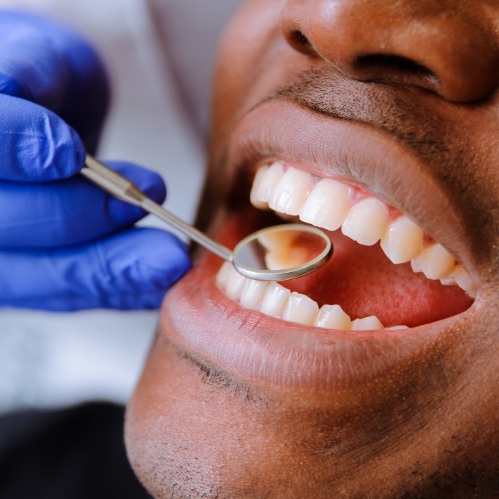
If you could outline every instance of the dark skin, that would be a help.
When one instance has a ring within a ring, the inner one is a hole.
[[[128,412],[126,436],[130,459],[138,476],[155,497],[490,498],[499,495],[497,415],[499,411],[498,373],[499,221],[499,142],[498,43],[499,5],[492,1],[446,1],[248,0],[223,37],[216,74],[208,180],[199,221],[215,238],[230,244],[263,223],[247,204],[249,186],[258,162],[276,157],[321,177],[331,177],[361,187],[406,214],[456,256],[477,283],[477,298],[462,311],[396,334],[371,331],[354,335],[267,319],[258,312],[245,310],[222,294],[212,283],[221,262],[199,251],[195,269],[173,289],[165,299],[158,334]],[[369,289],[366,302],[377,290]]]

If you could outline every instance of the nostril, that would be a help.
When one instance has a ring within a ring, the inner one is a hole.
[[[302,31],[298,30],[294,30],[289,33],[287,37],[290,44],[294,49],[304,54],[309,55],[317,55],[312,45],[309,40]]]
[[[386,69],[407,73],[413,73],[422,76],[435,76],[428,68],[412,60],[405,57],[389,54],[371,54],[357,57],[356,63],[358,68],[375,69],[373,68]]]
[[[490,19],[472,16],[465,9],[447,8],[451,1],[435,2],[429,9],[430,1],[415,2],[408,0],[393,1],[377,0],[283,0],[280,21],[280,29],[286,43],[300,56],[300,68],[309,64],[317,69],[322,64],[325,68],[334,69],[351,80],[384,85],[406,86],[411,89],[422,89],[451,102],[477,102],[491,97],[499,88],[499,52],[496,46],[496,27]]]
[[[440,81],[437,75],[425,66],[405,57],[389,54],[370,54],[357,57],[355,64],[355,68],[365,79],[378,80],[383,80],[388,78],[391,80],[395,79],[405,83],[416,82],[425,86],[435,89],[440,87]]]

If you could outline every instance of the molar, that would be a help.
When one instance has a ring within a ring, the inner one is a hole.
[[[444,278],[450,275],[454,269],[456,263],[453,257],[442,245],[435,243],[423,249],[419,256],[411,261],[412,268],[416,272],[421,271],[429,279],[435,280]]]
[[[458,264],[449,276],[449,280],[450,279],[462,289],[472,298],[476,298],[476,285],[471,277],[462,266],[463,265]]]
[[[363,318],[355,319],[352,323],[352,331],[374,330],[378,330],[385,329],[383,325],[376,316],[370,316]]]

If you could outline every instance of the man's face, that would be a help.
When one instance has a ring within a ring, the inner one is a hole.
[[[499,183],[499,5],[493,0],[399,0],[249,0],[244,4],[223,38],[216,75],[210,165],[200,221],[213,237],[230,247],[257,228],[296,219],[328,229],[336,251],[330,263],[316,274],[280,285],[242,281],[216,258],[200,250],[194,270],[166,296],[157,337],[127,415],[127,443],[132,464],[144,484],[156,497],[493,497],[497,490],[498,409]]]

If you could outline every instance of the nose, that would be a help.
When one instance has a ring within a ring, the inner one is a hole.
[[[289,0],[285,3],[282,19],[282,30],[287,41],[295,49],[311,58],[318,59],[332,65],[345,75],[356,80],[415,86],[435,92],[447,100],[466,103],[484,100],[491,96],[497,88],[499,76],[499,60],[498,39],[492,15],[486,8],[488,1],[448,0]]]

